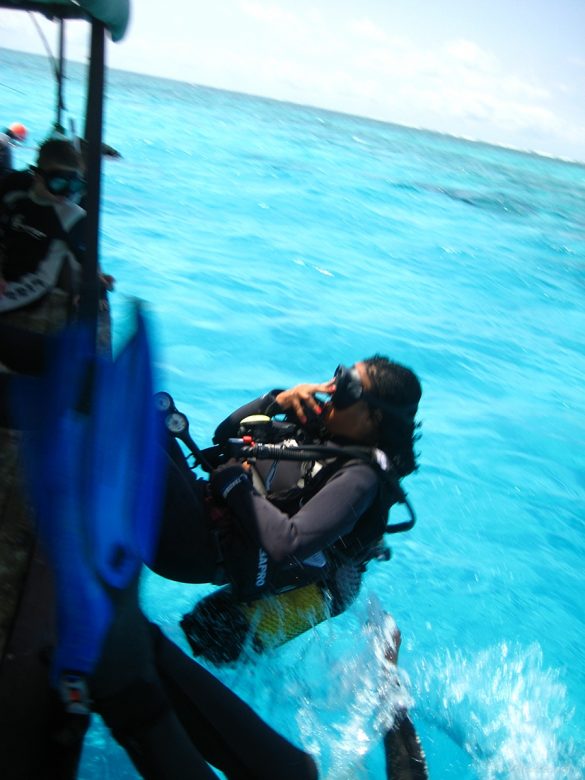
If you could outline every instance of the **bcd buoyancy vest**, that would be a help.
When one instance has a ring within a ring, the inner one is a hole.
[[[378,493],[372,505],[359,519],[354,528],[328,547],[304,560],[292,557],[284,563],[276,565],[271,562],[266,567],[266,589],[274,593],[280,593],[312,583],[334,579],[335,572],[340,566],[352,564],[356,570],[363,571],[368,561],[374,556],[382,541],[390,507],[398,498],[390,486],[380,476]],[[279,490],[273,490],[274,481],[269,485],[270,489],[261,491],[270,502],[291,518],[343,467],[348,468],[363,461],[353,461],[337,457],[323,461],[292,463],[279,462]],[[261,470],[255,467],[254,483],[257,489],[261,478],[266,487],[266,475],[270,474],[272,467],[266,469],[266,462]],[[298,478],[287,488],[283,488],[282,468],[286,464],[288,478]]]

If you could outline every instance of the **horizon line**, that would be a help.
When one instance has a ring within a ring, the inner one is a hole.
[[[106,64],[106,71],[125,73],[140,77],[155,78],[180,84],[263,100],[349,117],[366,120],[380,124],[432,134],[466,143],[477,144],[492,148],[550,160],[581,167],[585,166],[585,159],[570,158],[533,148],[525,148],[484,140],[478,137],[462,136],[428,127],[404,124],[364,114],[356,114],[338,109],[334,109],[308,103],[300,103],[295,101],[257,93],[231,89],[198,82],[187,81],[173,76],[168,76],[145,71],[133,70],[128,68],[114,67]],[[13,48],[0,45],[0,49],[14,53],[48,59],[48,54]],[[89,56],[82,60],[72,56],[65,61],[88,68]]]

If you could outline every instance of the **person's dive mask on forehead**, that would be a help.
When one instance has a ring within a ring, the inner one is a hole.
[[[43,180],[47,189],[52,195],[65,197],[69,198],[79,194],[85,190],[85,181],[78,171],[72,170],[45,170],[37,167],[36,170]]]
[[[406,421],[413,421],[419,404],[402,405],[389,403],[366,391],[361,381],[359,373],[355,365],[348,368],[340,364],[336,369],[334,375],[335,389],[331,397],[331,403],[335,409],[340,410],[346,409],[361,400],[365,401],[370,407],[378,408],[388,414]]]

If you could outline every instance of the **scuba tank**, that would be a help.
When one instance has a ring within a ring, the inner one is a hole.
[[[238,660],[244,649],[249,648],[258,653],[273,649],[298,636],[333,615],[331,598],[326,589],[315,583],[280,594],[266,596],[251,602],[237,601],[230,585],[223,587],[199,601],[192,610],[184,616],[180,623],[195,657],[202,657],[216,664],[228,663]]]
[[[315,582],[276,594],[265,595],[253,601],[245,601],[238,599],[230,585],[222,587],[200,600],[190,612],[184,615],[180,624],[195,657],[202,657],[218,665],[238,660],[243,652],[248,649],[260,653],[277,648],[331,617],[338,615],[350,606],[358,594],[364,567],[348,563],[338,567],[332,575],[320,582]]]

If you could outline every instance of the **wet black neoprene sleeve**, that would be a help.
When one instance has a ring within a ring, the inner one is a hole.
[[[366,463],[352,461],[341,467],[310,500],[303,505],[298,512],[290,517],[265,498],[256,492],[242,467],[233,465],[219,468],[212,476],[211,485],[214,497],[224,501],[237,518],[242,526],[264,549],[275,562],[279,562],[292,555],[305,558],[331,545],[340,537],[350,532],[377,497],[379,489],[379,479],[373,468]]]

